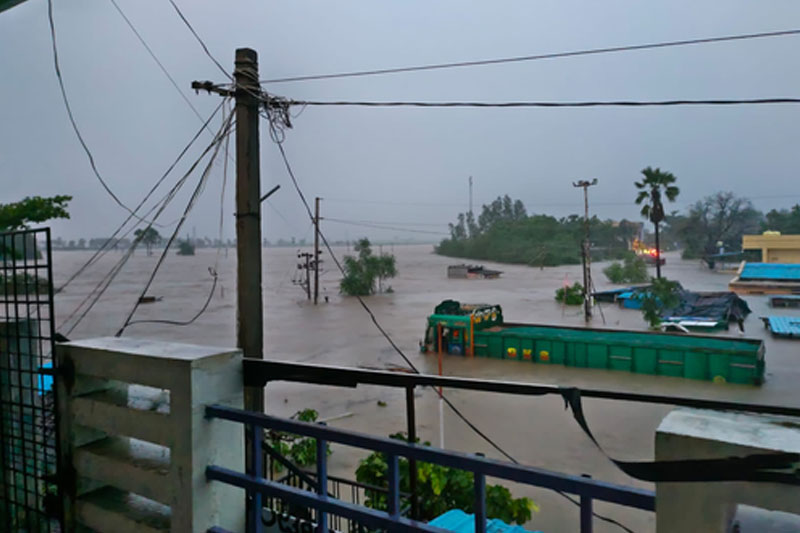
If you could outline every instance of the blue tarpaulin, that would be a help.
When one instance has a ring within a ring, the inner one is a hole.
[[[741,273],[739,279],[743,281],[755,281],[759,280],[768,281],[800,281],[800,264],[766,263],[746,263],[743,268]]]
[[[442,528],[457,533],[474,533],[475,529],[475,519],[474,514],[468,514],[463,511],[458,509],[454,509],[443,514],[430,521],[429,525]],[[531,531],[517,525],[510,525],[498,519],[489,519],[487,522],[486,533],[542,533],[539,531]]]
[[[773,334],[777,336],[800,338],[800,317],[769,316],[767,317],[762,317],[766,325]]]

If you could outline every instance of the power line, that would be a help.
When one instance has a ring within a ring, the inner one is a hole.
[[[439,392],[440,397],[457,416],[474,432],[510,461],[515,464],[519,464],[517,460],[477,427],[453,404],[451,400]],[[378,321],[375,315],[361,296],[356,295],[357,300],[368,315],[374,325],[394,350],[406,363],[414,373],[421,373],[394,341]],[[281,142],[276,141],[280,153],[286,169],[303,204],[310,219],[314,221],[314,216],[302,190],[299,185]],[[320,237],[338,269],[344,274],[345,270],[338,259],[324,234],[319,230]],[[603,521],[616,525],[628,533],[634,533],[631,529],[615,520],[592,511],[592,515]],[[579,502],[564,492],[553,489],[559,494],[575,505],[580,506]],[[269,116],[271,130],[276,127],[280,128],[282,126],[272,126],[273,117]],[[273,141],[277,137],[273,135]]]
[[[134,209],[134,213],[138,211],[147,201],[174,169],[183,157],[199,137],[204,129],[207,129],[209,123],[222,107],[225,100],[223,100],[208,118],[204,121],[203,125],[192,138],[145,196]],[[63,290],[92,264],[98,260],[113,247],[111,243],[133,217],[132,212],[113,233],[105,243],[77,270],[57,289],[57,292]],[[131,233],[136,226],[134,225],[124,234],[114,242],[113,246],[115,246],[126,236]],[[145,219],[155,210],[160,202],[154,205],[144,216]]]
[[[449,235],[449,233],[426,230],[406,228],[391,226],[357,222],[325,217],[325,221],[355,226],[377,229],[415,233],[434,235]]]
[[[386,221],[364,220],[353,220],[324,217],[324,220],[330,220],[354,223],[362,223],[382,225],[410,226],[429,227],[448,227],[448,222],[438,223],[408,222],[394,222]]]
[[[151,57],[176,90],[181,97],[199,119],[204,122],[203,117],[181,89],[179,85],[160,60],[133,24],[120,7],[116,0],[110,0],[113,5]]]
[[[152,220],[142,232],[136,237],[120,260],[100,281],[84,300],[79,303],[66,319],[62,321],[58,328],[62,328],[88,303],[86,307],[66,332],[64,336],[68,336],[87,315],[96,304],[133,254],[136,248],[147,232],[171,202],[203,159],[218,143],[216,138],[209,144],[181,178],[172,188],[165,197],[157,202],[150,212],[158,206],[158,210]]]
[[[205,43],[195,30],[174,1],[175,0],[169,0],[169,1],[181,19],[196,39],[203,49],[205,53],[214,63],[218,68],[229,80],[233,81],[233,77],[227,71],[211,53]]]
[[[684,106],[719,106],[752,105],[800,104],[800,98],[782,97],[745,99],[688,99],[640,101],[634,100],[602,101],[575,101],[571,102],[551,101],[523,101],[501,102],[455,101],[443,102],[417,101],[316,101],[296,100],[280,101],[268,96],[264,103],[268,105],[313,106],[335,107],[339,106],[356,107],[409,107],[432,108],[570,108],[597,107],[661,107]]]
[[[796,35],[800,33],[800,28],[790,30],[691,39],[643,44],[590,49],[492,59],[432,64],[417,66],[376,69],[329,74],[309,75],[262,80],[261,83],[275,83],[316,80],[391,74],[410,72],[479,66],[560,58],[602,54],[683,46],[711,43]]]
[[[157,273],[164,261],[172,244],[177,237],[183,224],[202,193],[222,144],[223,140],[229,135],[234,113],[230,113],[224,122],[220,132],[213,142],[214,150],[186,206],[179,222],[166,244],[139,297],[135,303],[122,326],[115,335],[119,337],[130,324],[137,309],[153,282]],[[210,302],[213,295],[213,287],[208,299],[199,313],[186,324],[191,324],[204,312]],[[213,272],[214,286],[216,285],[216,272]],[[172,323],[178,325],[184,325],[174,321]]]
[[[47,6],[54,65],[56,75],[62,98],[71,126],[83,149],[88,158],[89,162],[94,174],[105,190],[118,205],[134,216],[137,216],[111,189],[100,173],[96,165],[94,157],[83,137],[75,119],[65,87],[60,67],[53,11],[52,0],[48,0]]]

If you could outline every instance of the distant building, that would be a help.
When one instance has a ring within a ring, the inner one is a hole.
[[[800,235],[783,235],[778,232],[767,231],[760,235],[744,235],[742,242],[742,250],[761,250],[761,262],[766,263],[800,263]]]

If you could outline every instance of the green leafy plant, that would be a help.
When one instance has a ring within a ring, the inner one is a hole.
[[[178,242],[178,249],[177,254],[179,255],[188,256],[195,255],[195,246],[188,237],[186,239]]]
[[[268,443],[272,448],[298,466],[305,467],[315,464],[317,456],[316,451],[316,439],[308,437],[303,437],[289,433],[277,431],[271,431],[267,433]],[[318,417],[318,412],[313,409],[304,409],[294,414],[291,418],[298,421],[312,423],[317,421]],[[273,471],[277,473],[283,471],[283,465],[274,460],[273,465]],[[329,445],[326,450],[328,456],[332,453]]]
[[[559,302],[568,305],[581,305],[584,301],[584,288],[579,282],[575,282],[572,286],[559,287],[555,292],[555,299]]]
[[[625,257],[622,263],[618,262],[613,263],[603,270],[609,281],[616,284],[633,283],[642,283],[648,281],[649,277],[645,261],[631,253]]]
[[[474,480],[471,472],[429,463],[417,462],[417,498],[421,520],[430,520],[451,509],[460,509],[469,513],[473,512],[474,500]],[[487,514],[489,518],[498,518],[508,523],[522,524],[529,521],[538,508],[529,497],[514,498],[508,489],[499,485],[487,485],[486,490]],[[386,454],[374,452],[361,461],[356,471],[356,479],[361,483],[382,487],[388,487],[388,468]],[[374,509],[387,510],[386,495],[383,491],[367,490],[365,505]],[[410,466],[408,460],[401,458],[398,462],[401,492],[410,493]],[[389,437],[401,440],[407,440],[404,434],[398,433]],[[409,504],[408,498],[403,498],[402,507]]]
[[[73,199],[69,195],[58,195],[53,197],[41,197],[37,196],[27,197],[20,201],[6,204],[0,204],[0,231],[6,232],[26,228],[31,223],[43,222],[55,218],[70,218],[67,208],[67,203]]]
[[[653,329],[657,328],[661,322],[661,314],[662,310],[677,306],[679,302],[679,296],[680,284],[676,281],[672,281],[665,278],[653,278],[651,286],[644,292],[644,296],[642,300],[642,310],[644,318]]]
[[[354,250],[359,254],[355,256],[345,256],[344,261],[345,276],[340,283],[340,291],[344,294],[352,296],[363,296],[375,294],[377,281],[377,291],[382,292],[382,283],[385,279],[395,277],[397,273],[395,257],[389,254],[383,254],[379,256],[373,255],[370,242],[367,238],[362,238],[354,246]]]

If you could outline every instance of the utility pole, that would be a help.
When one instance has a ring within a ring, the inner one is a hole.
[[[585,212],[584,217],[585,234],[582,246],[583,283],[584,287],[584,308],[585,320],[588,324],[592,317],[591,302],[592,281],[591,276],[590,241],[589,226],[588,187],[596,185],[598,181],[595,177],[591,182],[587,180],[581,180],[577,182],[573,182],[573,186],[577,188],[583,188]]]
[[[469,212],[471,216],[473,213],[473,177],[469,175]]]
[[[263,313],[261,248],[259,118],[260,101],[257,97],[261,91],[259,81],[257,52],[251,49],[241,48],[236,50],[234,76],[235,80],[236,146],[236,161],[237,165],[236,186],[237,283],[237,346],[242,349],[246,358],[263,359]],[[245,392],[245,408],[251,411],[264,412],[264,391],[260,388],[247,388]]]
[[[314,220],[315,230],[314,253],[314,305],[318,305],[319,289],[319,266],[321,262],[320,257],[319,243],[320,233],[319,227],[320,221],[320,197],[315,197],[315,216]]]
[[[310,275],[310,271],[312,267],[312,260],[313,254],[309,252],[301,252],[303,253],[298,253],[297,257],[303,261],[305,261],[298,264],[298,269],[305,271],[305,281],[301,280],[300,285],[304,287],[307,295],[307,299],[311,301]]]

